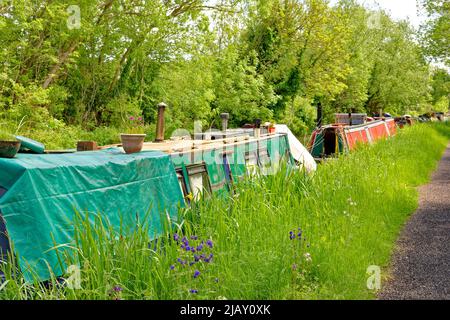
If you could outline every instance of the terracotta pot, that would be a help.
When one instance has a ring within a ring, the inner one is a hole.
[[[143,146],[144,140],[146,136],[146,134],[121,134],[122,147],[127,154],[136,153],[141,151]]]
[[[21,143],[20,141],[0,141],[0,157],[7,158],[14,158],[17,153],[20,149]]]

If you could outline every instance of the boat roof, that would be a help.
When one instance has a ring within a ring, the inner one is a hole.
[[[145,142],[142,149],[143,151],[150,150],[157,150],[169,154],[175,154],[187,152],[210,150],[221,148],[225,146],[245,144],[245,143],[252,142],[264,141],[271,138],[284,136],[287,134],[281,133],[273,133],[271,134],[263,134],[258,138],[256,138],[247,134],[228,138],[211,140],[182,139],[166,140],[162,142]],[[120,147],[122,144],[114,144],[116,145],[111,145],[99,147],[100,150],[115,147]]]

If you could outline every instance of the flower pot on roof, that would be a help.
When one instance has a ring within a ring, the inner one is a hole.
[[[269,127],[268,125],[268,130],[269,134],[275,134],[276,132],[276,128],[274,123],[270,123]]]
[[[21,142],[16,139],[13,135],[5,134],[0,133],[0,157],[3,158],[14,158],[15,156],[18,152],[20,148],[21,144]]]
[[[121,140],[124,151],[128,154],[136,153],[142,151],[143,145],[146,135],[144,132],[144,122],[142,117],[138,117],[130,116],[127,122],[127,132],[120,135]]]

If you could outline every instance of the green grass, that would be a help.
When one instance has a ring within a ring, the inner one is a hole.
[[[170,235],[150,247],[145,225],[122,239],[116,239],[111,226],[98,223],[92,225],[82,218],[77,222],[76,243],[70,263],[78,263],[81,267],[82,290],[74,290],[53,285],[48,288],[34,284],[25,284],[20,275],[13,277],[13,272],[7,272],[7,283],[0,286],[0,299],[183,299],[188,298],[215,299],[372,299],[376,295],[366,287],[368,265],[378,265],[386,272],[395,241],[404,223],[417,207],[418,196],[416,187],[427,182],[450,138],[450,124],[426,124],[406,128],[393,138],[379,142],[372,146],[361,146],[357,151],[321,165],[313,178],[299,172],[282,171],[275,175],[255,180],[245,180],[238,186],[236,195],[229,199],[212,199],[200,202],[182,213],[185,219],[182,225],[183,234],[189,237],[195,234],[200,240],[189,240],[197,245],[203,240],[212,239],[214,246],[206,251],[215,255],[210,263],[199,262],[192,266],[181,266],[177,261],[177,257],[192,259]],[[302,239],[289,240],[289,231],[303,229]],[[193,279],[194,270],[200,270],[200,277]],[[117,293],[112,289],[119,285],[123,290]],[[190,293],[189,289],[197,289],[198,293]]]

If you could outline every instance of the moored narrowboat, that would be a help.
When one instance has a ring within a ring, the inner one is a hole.
[[[0,260],[7,262],[6,254],[11,253],[11,241],[25,280],[48,280],[52,275],[61,277],[65,272],[54,249],[58,247],[62,250],[73,241],[73,221],[76,211],[99,215],[117,229],[132,228],[142,219],[150,219],[149,236],[156,239],[163,231],[164,217],[169,217],[171,221],[179,222],[178,209],[210,193],[226,196],[233,192],[233,185],[246,176],[256,174],[271,174],[277,171],[281,163],[293,169],[303,168],[307,171],[315,171],[316,165],[312,157],[285,125],[277,125],[275,130],[264,130],[255,124],[255,128],[233,129],[222,128],[222,136],[200,135],[201,139],[193,139],[189,136],[144,143],[141,153],[125,154],[120,145],[97,147],[95,143],[83,143],[83,148],[91,148],[96,150],[65,153],[20,153],[13,159],[0,159]],[[159,126],[157,132],[164,132]]]
[[[364,114],[336,114],[336,123],[319,127],[312,134],[308,147],[311,154],[314,158],[318,160],[342,153],[350,151],[356,148],[358,144],[369,144],[380,139],[389,137],[396,134],[397,127],[393,118],[369,118]]]

